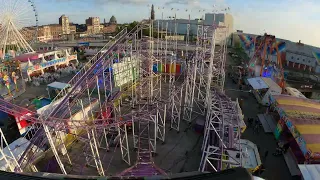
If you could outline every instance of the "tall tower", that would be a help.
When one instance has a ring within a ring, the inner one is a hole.
[[[59,18],[59,25],[63,26],[62,27],[62,33],[65,34],[70,34],[69,19],[67,16],[63,15]]]
[[[154,20],[155,19],[155,15],[154,6],[152,3],[151,10],[151,20]]]

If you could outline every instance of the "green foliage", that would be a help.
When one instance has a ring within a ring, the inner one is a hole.
[[[117,27],[117,33],[118,33],[124,29],[126,27],[129,33],[136,25],[140,22],[134,21],[133,22],[125,24],[119,25]],[[143,29],[142,31],[142,35],[145,36],[150,36],[150,29]],[[158,33],[157,31],[153,31],[153,37],[156,38],[158,37]]]
[[[136,21],[134,21],[130,23],[127,28],[128,28],[128,32],[129,32],[139,23]]]
[[[241,41],[235,41],[235,46],[234,44],[235,48],[240,48],[241,47],[240,42]]]
[[[150,36],[150,29],[143,29],[142,33],[144,37],[145,36]],[[154,31],[153,31],[153,36],[152,34],[153,38],[158,38],[158,32]]]

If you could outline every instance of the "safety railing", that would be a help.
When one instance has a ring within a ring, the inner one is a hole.
[[[70,91],[76,91],[76,83],[80,84],[84,77],[91,73],[91,71],[95,65],[102,61],[103,60],[102,56],[110,52],[104,50],[110,47],[114,46],[119,40],[123,38],[126,33],[127,35],[127,30],[126,28],[124,29],[118,33],[113,40],[108,42],[95,56],[91,58],[77,74],[67,83],[71,85],[71,88],[66,88],[60,91],[60,92],[54,99],[51,103],[48,108],[51,112],[47,113],[49,116],[54,112],[60,107],[59,105],[55,107],[53,106],[54,102],[62,98],[65,98],[59,103],[65,103],[64,100],[68,98],[64,96],[71,95]],[[44,116],[40,117],[43,119],[47,119],[49,117],[42,117]]]

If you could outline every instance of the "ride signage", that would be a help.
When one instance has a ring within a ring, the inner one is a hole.
[[[40,63],[40,65],[43,69],[44,68],[50,67],[59,63],[65,62],[66,60],[66,58],[58,58],[60,59],[55,59],[44,63]]]

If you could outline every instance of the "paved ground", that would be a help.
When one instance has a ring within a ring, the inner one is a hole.
[[[14,103],[20,105],[24,106],[26,104],[22,103],[30,99],[36,98],[37,96],[48,97],[48,92],[46,89],[47,87],[48,86],[43,84],[39,86],[30,85],[26,85],[26,91],[18,97],[17,96],[14,100]],[[68,83],[68,81],[75,75],[73,74],[69,75],[67,75],[58,79],[57,81],[59,82]],[[48,84],[50,84],[49,82]]]
[[[247,139],[251,141],[257,145],[260,149],[261,158],[266,168],[264,173],[260,176],[269,180],[287,180],[292,179],[288,169],[283,157],[275,157],[271,154],[276,150],[276,142],[273,134],[265,134],[262,128],[259,134],[254,134],[252,128],[247,128],[247,129],[242,136],[243,139]],[[229,89],[237,89],[237,85],[235,84],[226,76],[226,82],[225,84],[226,94],[233,99],[239,98],[240,99],[244,99],[243,112],[245,117],[245,121],[248,117],[256,117],[260,113],[265,113],[265,108],[259,106],[256,100],[252,94],[247,92],[235,91]],[[228,56],[227,66],[231,64],[234,65],[232,61],[230,56]],[[269,151],[269,154],[265,160],[262,157],[266,151]]]
[[[199,165],[201,154],[200,150],[202,142],[202,137],[194,132],[184,121],[181,125],[181,130],[179,134],[173,130],[171,131],[167,128],[166,144],[157,143],[157,151],[158,155],[154,158],[157,165],[168,173],[176,173],[188,171],[197,171]],[[259,146],[262,155],[265,151],[269,151],[269,155],[264,162],[266,170],[261,176],[270,180],[286,180],[291,178],[283,157],[273,157],[272,154],[276,147],[276,143],[272,134],[266,134],[262,131],[258,134],[253,134],[252,129],[248,128],[244,133],[242,138],[250,140]],[[117,150],[113,149],[109,152],[101,151],[101,157],[103,161],[104,169],[109,171],[107,175],[114,175],[129,167],[121,159],[121,154],[118,147]],[[244,92],[226,90],[226,92],[232,99],[241,98],[245,100],[244,102],[243,111],[245,118],[250,117],[256,117],[257,113],[264,113],[266,109],[260,108],[253,96],[254,95]],[[34,98],[35,94],[40,95],[46,95],[45,86],[35,87],[31,86],[27,88],[27,92],[22,96],[16,99],[19,102],[26,98]],[[136,154],[133,150],[132,138],[129,134],[129,141],[131,152],[131,159],[133,163],[136,158]],[[237,89],[236,85],[232,83],[232,81],[226,77],[226,89]],[[88,166],[80,169],[92,175],[96,174],[96,170]],[[82,156],[82,148],[79,147],[71,152],[76,156]],[[61,80],[63,82],[67,82],[71,76]],[[84,160],[80,160],[77,164],[83,164]],[[229,56],[229,62],[227,66],[231,63]]]

